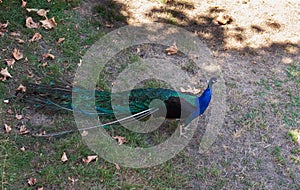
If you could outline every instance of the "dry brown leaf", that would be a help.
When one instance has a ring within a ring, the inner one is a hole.
[[[31,78],[35,75],[31,72],[33,71],[27,70],[28,74],[27,76],[30,78]]]
[[[83,137],[88,135],[88,131],[84,130],[81,134]]]
[[[232,21],[232,17],[230,15],[222,13],[220,13],[220,14],[217,18],[213,20],[214,24],[224,25],[228,24]]]
[[[20,148],[21,151],[25,151],[25,147],[24,146]]]
[[[193,88],[190,86],[189,85],[187,89],[185,89],[181,87],[180,90],[182,92],[186,93],[199,94],[202,90],[200,88],[198,89],[194,87]]]
[[[12,130],[11,126],[10,126],[6,124],[4,124],[4,126],[6,133],[10,133],[11,129]]]
[[[120,166],[116,163],[114,163],[117,170],[120,170]]]
[[[42,27],[48,30],[53,28],[57,26],[57,22],[56,24],[54,17],[50,18],[52,19],[47,19],[39,21],[42,23]]]
[[[178,50],[177,45],[176,47],[176,43],[173,44],[173,45],[166,49],[167,55],[170,55],[177,54]]]
[[[82,160],[84,164],[87,164],[94,160],[97,160],[98,156],[96,155],[92,156],[87,156],[87,158],[83,158]]]
[[[13,114],[13,111],[10,109],[8,109],[7,112],[9,114]]]
[[[37,12],[38,15],[46,18],[47,20],[47,14],[49,11],[50,10],[39,9]]]
[[[19,44],[22,44],[26,42],[20,38],[15,38]]]
[[[43,187],[38,187],[38,189],[36,190],[43,190]]]
[[[7,66],[11,67],[12,69],[15,62],[15,59],[11,58],[7,59],[5,59]]]
[[[62,156],[61,159],[62,162],[66,162],[68,160],[67,156],[65,152],[64,151]]]
[[[11,31],[10,36],[15,37],[20,37],[22,35],[18,32],[12,32]]]
[[[42,39],[42,35],[39,33],[35,33],[29,41],[30,42],[38,41],[38,40]]]
[[[8,26],[9,22],[8,24],[8,20],[5,24],[2,24],[0,21],[0,30],[1,32],[5,32],[8,30],[6,30]]]
[[[55,56],[53,54],[47,53],[45,54],[43,54],[42,57],[43,60],[48,59],[48,58],[53,60],[54,58],[55,60]]]
[[[0,3],[2,3],[2,0],[0,0]]]
[[[19,49],[15,48],[14,49],[12,54],[13,56],[16,60],[19,60],[23,58],[23,55]]]
[[[29,133],[29,129],[28,131],[25,125],[23,125],[20,127],[19,134],[25,134]]]
[[[21,120],[23,117],[23,115],[21,114],[16,114],[15,118],[18,120]]]
[[[0,79],[0,80],[4,82],[5,80],[6,82],[7,78],[12,78],[11,74],[8,72],[7,67],[6,68],[1,70],[0,73],[2,76]]]
[[[41,66],[45,67],[49,64],[46,62],[45,62],[41,64],[43,65]]]
[[[28,178],[28,182],[29,186],[31,186],[35,185],[37,181],[36,178],[32,178],[32,176],[29,180]]]
[[[78,182],[78,179],[75,179],[71,177],[68,177],[68,179],[72,184],[73,186],[77,180]]]
[[[58,44],[62,43],[65,39],[66,38],[59,38],[57,42]]]
[[[22,1],[22,5],[21,6],[22,8],[26,7],[27,2],[23,0]]]
[[[118,140],[118,145],[121,145],[127,142],[126,138],[121,136],[114,136],[113,138]]]
[[[32,17],[28,17],[26,20],[26,27],[29,28],[38,28],[39,26],[39,24],[33,21]]]
[[[21,84],[20,84],[18,88],[17,87],[16,91],[25,92],[26,92],[26,87]]]
[[[107,22],[106,21],[105,26],[108,28],[113,28],[114,26],[114,25]]]

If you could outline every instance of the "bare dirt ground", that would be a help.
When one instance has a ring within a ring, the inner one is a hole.
[[[136,26],[140,23],[165,22],[174,24],[194,33],[202,39],[210,49],[217,62],[221,67],[223,76],[227,86],[226,95],[228,109],[224,123],[219,133],[219,137],[207,153],[199,155],[197,146],[201,132],[197,133],[185,152],[193,159],[193,168],[182,167],[182,173],[192,172],[194,177],[188,182],[191,189],[206,189],[212,186],[217,188],[219,183],[224,183],[223,189],[295,189],[299,188],[300,174],[299,163],[294,162],[291,158],[293,150],[299,150],[299,146],[291,141],[287,134],[292,128],[299,128],[299,83],[295,80],[290,82],[286,70],[292,65],[299,67],[300,51],[299,47],[300,39],[300,5],[299,1],[260,0],[256,1],[247,0],[227,1],[168,1],[164,2],[152,0],[145,1],[117,0],[122,14],[127,17],[128,24]],[[210,177],[201,178],[198,173],[203,171],[204,167],[209,169],[217,169],[220,175],[216,176],[211,172]],[[230,15],[231,21],[223,25],[214,21],[221,14]],[[292,112],[298,112],[294,119],[288,114]],[[288,105],[294,101],[298,101],[291,109]],[[289,119],[293,120],[293,124],[289,123]],[[300,156],[298,151],[296,158]]]

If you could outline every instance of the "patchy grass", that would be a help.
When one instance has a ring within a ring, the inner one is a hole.
[[[62,112],[46,113],[42,110],[31,110],[23,109],[25,105],[15,102],[5,105],[1,101],[1,120],[13,127],[12,133],[8,135],[2,130],[0,145],[1,149],[0,158],[1,189],[19,189],[23,188],[34,189],[38,187],[66,189],[71,188],[113,189],[117,188],[124,189],[171,189],[186,188],[189,176],[180,174],[181,167],[172,167],[173,160],[152,169],[133,169],[121,168],[121,170],[116,169],[115,165],[107,162],[100,158],[96,161],[86,165],[82,163],[82,158],[94,154],[83,142],[80,135],[76,133],[56,138],[47,139],[17,134],[20,125],[25,124],[27,128],[35,132],[47,131],[47,133],[75,128],[72,115]],[[9,70],[14,78],[0,84],[0,98],[10,97],[16,88],[22,81],[41,82],[45,84],[60,83],[64,81],[70,82],[80,60],[89,46],[103,35],[102,28],[96,20],[80,16],[75,9],[80,5],[79,1],[55,1],[47,2],[48,1],[27,2],[27,7],[49,9],[48,18],[55,17],[57,27],[49,31],[42,29],[29,29],[25,27],[25,18],[30,15],[36,22],[42,18],[31,13],[27,13],[21,6],[20,2],[12,1],[4,1],[0,7],[0,22],[9,20],[8,32],[0,39],[2,51],[1,58],[1,67],[5,67],[4,59],[11,57],[11,52],[16,46],[29,61],[22,63],[23,60],[16,62],[14,68]],[[116,126],[107,131],[112,135],[124,135],[132,146],[149,146],[147,142],[158,143],[163,140],[162,135],[157,132],[150,139],[145,135],[135,134]],[[95,7],[94,11],[109,22],[124,21],[125,17],[116,13],[117,5],[112,2],[107,5]],[[25,43],[19,44],[8,34],[12,32],[19,32]],[[130,63],[139,61],[140,57],[130,53],[125,56],[126,62]],[[35,32],[39,32],[43,37],[41,41],[28,43]],[[14,117],[15,113],[20,113],[32,118],[28,120],[17,121]],[[151,87],[161,86],[160,81],[148,80],[144,85]],[[42,55],[51,52],[56,59],[41,61]],[[36,178],[37,182],[32,188],[27,184],[27,180],[32,177]],[[103,80],[97,85],[101,88],[110,89],[107,81]],[[65,163],[61,162],[62,152],[66,152],[68,159]],[[63,43],[57,44],[58,38],[66,38]],[[187,156],[181,155],[177,159],[188,160]],[[8,109],[12,109],[13,115],[6,115]],[[121,72],[124,66],[117,68],[117,72]],[[41,65],[47,61],[47,66]],[[25,151],[20,150],[24,147]],[[128,181],[123,183],[124,179]]]

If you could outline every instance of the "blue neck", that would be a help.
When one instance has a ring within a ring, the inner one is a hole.
[[[193,120],[197,117],[204,113],[207,108],[209,105],[211,98],[212,90],[209,85],[206,90],[203,92],[201,96],[196,98],[195,101],[195,109],[185,121],[185,125],[187,125]]]

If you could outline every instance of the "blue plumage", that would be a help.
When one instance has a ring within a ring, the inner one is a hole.
[[[197,117],[203,114],[209,105],[209,104],[211,100],[212,92],[212,85],[218,80],[214,77],[209,80],[208,85],[204,92],[200,95],[202,96],[196,98],[195,101],[195,110],[185,119],[184,124],[187,125],[193,120]]]

